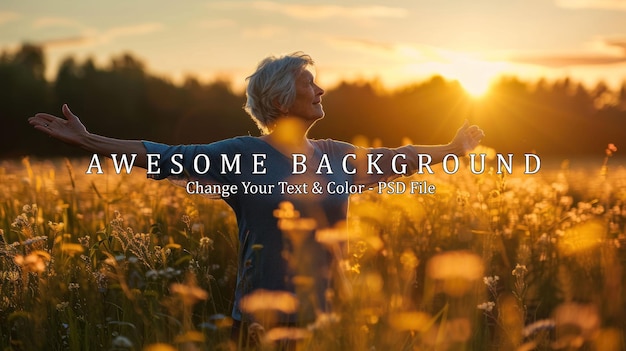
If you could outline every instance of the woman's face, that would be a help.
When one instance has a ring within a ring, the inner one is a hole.
[[[306,120],[314,121],[324,117],[324,113],[321,101],[321,97],[324,93],[323,89],[315,84],[313,73],[304,68],[296,78],[296,95],[293,104],[289,107],[288,112],[290,116],[302,118]]]

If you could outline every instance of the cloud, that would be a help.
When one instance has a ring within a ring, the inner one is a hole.
[[[52,27],[62,27],[79,28],[83,28],[85,27],[75,20],[67,18],[59,17],[41,17],[34,20],[32,24],[33,28],[38,29],[44,29]]]
[[[13,21],[21,17],[18,13],[9,11],[0,11],[0,25],[6,23]]]
[[[47,19],[42,21],[41,18],[37,23],[41,26],[47,26],[68,25],[82,29],[79,34],[72,36],[61,38],[54,38],[41,41],[37,44],[50,48],[73,47],[103,45],[121,38],[135,36],[150,34],[160,30],[164,27],[159,23],[147,23],[128,26],[123,26],[110,28],[104,31],[99,31],[93,28],[84,27],[80,23],[68,20]]]
[[[90,39],[85,37],[69,37],[63,38],[52,39],[40,42],[38,44],[48,49],[53,48],[72,47],[85,45],[94,42]]]
[[[281,14],[296,19],[311,20],[334,19],[346,19],[363,20],[379,18],[403,18],[409,15],[408,10],[402,8],[377,5],[348,6],[334,5],[287,4],[270,1],[248,1],[235,3],[227,2],[213,3],[209,6],[227,9],[251,9],[264,12]]]
[[[399,18],[406,17],[407,11],[403,9],[383,6],[357,6],[353,7],[334,5],[281,4],[276,2],[266,1],[256,1],[251,3],[253,8],[264,11],[280,13],[287,16],[299,19],[322,19],[339,18],[362,19],[385,18]]]
[[[600,38],[593,41],[590,47],[592,48],[588,53],[574,54],[548,55],[517,55],[506,59],[511,62],[523,63],[556,68],[575,66],[592,66],[618,64],[626,62],[626,40],[622,39],[612,39]]]
[[[592,9],[613,10],[617,10],[626,11],[626,1],[622,0],[555,0],[556,5],[560,7],[572,9]]]
[[[343,38],[334,37],[325,39],[329,44],[339,49],[346,50],[351,50],[361,52],[367,55],[375,55],[389,58],[393,58],[400,61],[419,62],[445,61],[445,50],[424,45],[401,43],[375,41],[366,39],[354,38]]]
[[[621,49],[623,52],[625,56],[626,54],[626,40],[607,40],[606,42],[606,46],[607,45],[614,48]]]
[[[622,57],[618,57],[605,55],[564,55],[560,56],[520,56],[509,59],[509,61],[519,63],[536,65],[557,68],[572,66],[591,66],[600,65],[617,64],[626,62],[626,56]]]

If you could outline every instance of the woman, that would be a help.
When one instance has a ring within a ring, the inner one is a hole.
[[[258,125],[262,133],[261,137],[243,136],[203,145],[170,146],[146,141],[122,140],[91,134],[65,104],[62,109],[65,119],[41,112],[28,120],[34,128],[62,141],[78,146],[88,151],[105,155],[125,153],[138,154],[136,165],[147,168],[147,154],[159,154],[158,174],[152,176],[157,179],[181,177],[177,173],[184,174],[185,179],[204,184],[237,185],[237,191],[222,198],[234,209],[239,226],[240,253],[237,285],[232,316],[235,321],[251,321],[251,317],[242,312],[242,297],[258,289],[288,291],[296,291],[294,277],[307,277],[312,284],[311,293],[300,299],[298,315],[285,315],[283,322],[308,322],[315,318],[315,314],[326,309],[325,298],[330,278],[330,255],[312,234],[315,230],[334,227],[346,219],[349,193],[338,191],[336,185],[346,184],[359,186],[359,191],[400,175],[396,167],[392,170],[391,164],[399,159],[406,165],[402,174],[416,173],[419,162],[417,154],[429,154],[433,163],[441,162],[447,154],[464,155],[478,144],[484,133],[476,126],[463,125],[450,144],[433,146],[408,145],[400,148],[383,148],[367,149],[332,140],[312,140],[307,137],[308,130],[325,115],[321,103],[324,90],[316,84],[311,69],[314,61],[307,55],[299,52],[279,57],[268,57],[259,64],[255,73],[248,77],[246,110]],[[298,232],[311,232],[311,235],[302,235],[296,241],[283,238],[285,218],[308,219]],[[193,160],[200,154],[207,156],[210,162],[200,165]]]

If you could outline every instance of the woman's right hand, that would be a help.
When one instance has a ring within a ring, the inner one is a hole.
[[[72,145],[81,145],[81,142],[90,134],[77,116],[72,113],[66,103],[62,107],[62,111],[65,118],[61,118],[47,113],[38,113],[27,121],[36,129],[43,132],[51,137],[55,138]]]

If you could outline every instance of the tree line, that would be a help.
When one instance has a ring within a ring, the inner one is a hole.
[[[626,137],[626,79],[619,90],[611,89],[601,81],[592,89],[567,78],[554,81],[543,80],[527,82],[514,77],[504,77],[495,82],[487,95],[479,99],[471,98],[458,83],[434,75],[430,79],[391,90],[384,89],[375,81],[343,82],[326,91],[323,102],[327,116],[312,129],[310,136],[316,138],[334,138],[347,141],[368,140],[364,143],[397,146],[408,139],[417,144],[445,143],[453,136],[456,129],[466,119],[481,126],[487,135],[483,143],[502,153],[534,152],[544,156],[567,158],[583,156],[602,155],[608,143],[619,145]],[[60,65],[52,82],[45,79],[46,61],[43,47],[24,43],[18,51],[0,53],[0,81],[4,87],[0,98],[0,115],[3,127],[0,142],[0,157],[9,158],[30,155],[43,157],[85,155],[80,151],[43,136],[28,125],[27,118],[38,112],[60,113],[61,104],[67,103],[92,132],[119,138],[144,139],[173,144],[204,143],[239,135],[258,135],[258,129],[243,110],[245,94],[233,90],[230,82],[223,80],[200,82],[197,78],[189,77],[180,84],[149,74],[143,62],[131,54],[125,53],[111,59],[107,65],[98,67],[91,58],[80,62],[69,56]]]

